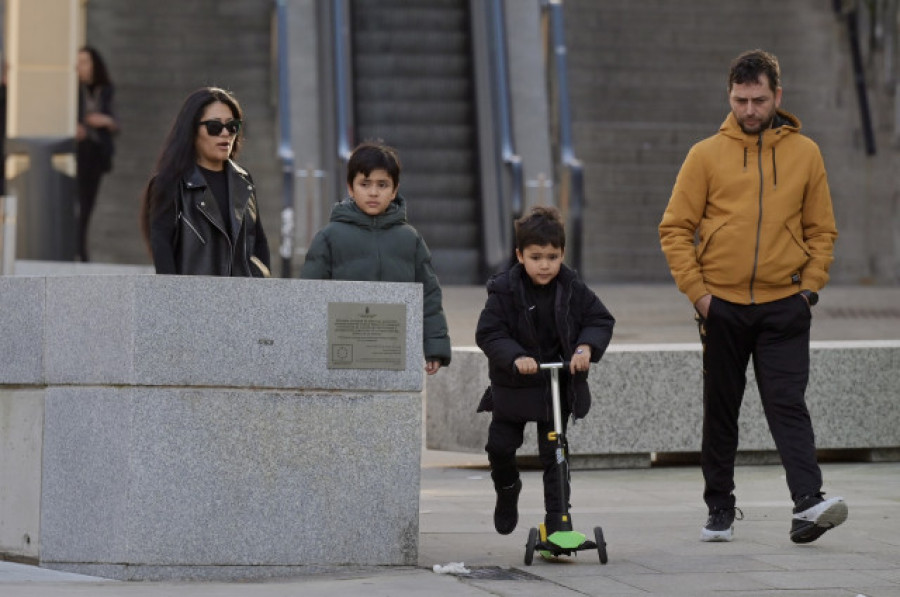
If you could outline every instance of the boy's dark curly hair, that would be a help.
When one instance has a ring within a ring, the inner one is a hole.
[[[565,250],[565,231],[559,211],[554,207],[536,206],[528,213],[515,221],[516,248],[520,251],[530,245],[544,246],[549,245],[562,250]]]

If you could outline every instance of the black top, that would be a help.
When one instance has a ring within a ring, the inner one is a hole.
[[[216,200],[229,237],[233,239],[234,235],[232,230],[233,218],[230,212],[227,169],[224,168],[219,171],[210,170],[198,165],[198,167],[207,183],[212,194]]]

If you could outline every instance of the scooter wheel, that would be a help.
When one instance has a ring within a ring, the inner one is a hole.
[[[535,548],[538,541],[538,528],[531,528],[527,540],[524,560],[524,564],[528,566],[532,565]]]
[[[596,541],[599,556],[599,560],[601,564],[606,564],[608,560],[606,545],[601,527],[595,527],[594,529],[595,543]]]

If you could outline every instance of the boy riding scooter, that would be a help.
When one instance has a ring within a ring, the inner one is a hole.
[[[565,232],[558,212],[555,208],[537,207],[515,223],[517,264],[494,276],[487,284],[488,298],[477,325],[476,342],[488,357],[491,386],[479,406],[478,411],[493,411],[486,448],[497,497],[494,518],[495,529],[501,534],[510,534],[518,524],[518,499],[522,484],[516,462],[516,451],[522,446],[525,423],[537,422],[539,456],[544,469],[543,475],[546,535],[573,529],[568,510],[570,490],[568,475],[557,463],[549,372],[540,370],[539,363],[563,361],[570,365],[559,374],[561,417],[563,435],[569,417],[582,418],[588,413],[591,399],[587,381],[590,365],[600,360],[610,341],[615,320],[597,296],[564,264]]]

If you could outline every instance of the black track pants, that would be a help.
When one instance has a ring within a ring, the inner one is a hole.
[[[810,309],[802,295],[794,295],[784,299],[759,305],[738,305],[713,297],[706,320],[699,320],[703,354],[704,402],[701,465],[705,481],[704,499],[709,509],[734,507],[734,465],[738,442],[738,417],[746,382],[746,368],[751,357],[767,422],[786,472],[787,483],[793,500],[821,491],[822,479],[816,456],[814,433],[804,397],[809,373]]]
[[[489,429],[488,441],[486,448],[491,466],[491,475],[496,487],[509,487],[520,477],[516,463],[516,451],[523,445],[525,423],[492,420]],[[538,423],[537,428],[539,457],[544,470],[543,479],[545,508],[545,512],[563,512],[563,505],[568,503],[570,491],[568,469],[565,463],[557,466],[556,457],[556,443],[549,440],[546,435],[553,430],[553,422]],[[565,497],[562,496],[561,476],[565,486]],[[563,421],[563,430],[566,428],[567,416]]]

